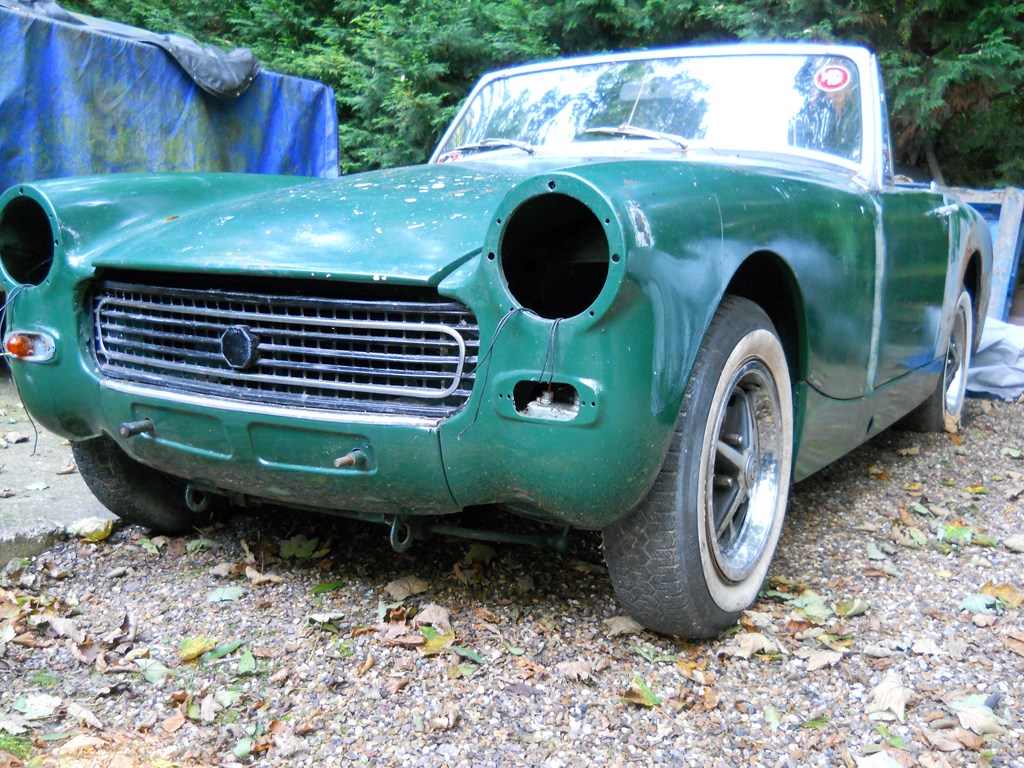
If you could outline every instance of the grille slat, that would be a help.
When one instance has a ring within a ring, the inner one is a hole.
[[[110,377],[152,386],[268,404],[341,411],[444,417],[460,409],[470,397],[479,350],[479,330],[474,316],[466,306],[435,296],[405,299],[294,295],[287,287],[280,292],[242,291],[213,287],[181,285],[182,279],[166,285],[145,278],[145,282],[108,279],[99,283],[92,297],[93,351],[99,368]],[[226,359],[221,338],[231,328],[250,344],[257,341],[255,359]]]

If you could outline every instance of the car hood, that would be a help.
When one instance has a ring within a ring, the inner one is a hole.
[[[466,164],[409,167],[354,175],[338,180],[296,180],[292,186],[262,191],[238,199],[230,195],[233,176],[218,177],[209,191],[210,204],[179,214],[171,192],[153,219],[106,248],[98,249],[88,258],[92,266],[172,271],[237,272],[242,270],[280,276],[325,277],[342,274],[351,278],[434,284],[480,250],[492,213],[506,193],[524,176],[538,169],[490,168]]]
[[[502,200],[521,182],[542,173],[559,171],[597,180],[604,175],[595,166],[618,169],[618,176],[648,159],[599,156],[567,158],[517,157],[408,167],[365,173],[332,180],[226,175],[143,175],[132,179],[100,178],[74,188],[79,211],[65,210],[72,223],[93,231],[68,250],[70,260],[86,267],[138,269],[174,272],[251,273],[280,277],[325,278],[343,276],[348,279],[434,285],[480,251]],[[762,161],[747,167],[744,172],[768,172],[817,176],[818,172]],[[710,158],[660,159],[693,169],[709,164]],[[745,165],[747,161],[716,157],[710,165]],[[607,190],[622,189],[622,178],[614,184],[599,184]],[[64,228],[70,242],[79,234],[69,225]],[[97,227],[98,217],[107,219],[109,227]],[[110,208],[105,217],[98,213],[104,204]]]

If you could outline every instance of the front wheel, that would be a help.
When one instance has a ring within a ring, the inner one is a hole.
[[[97,499],[113,513],[128,523],[141,525],[163,533],[185,533],[209,521],[209,516],[192,511],[186,503],[186,483],[136,461],[130,457],[108,436],[72,443],[72,452],[79,471],[87,486]],[[206,505],[193,502],[193,508],[199,508]]]
[[[693,638],[713,637],[735,623],[742,611],[753,603],[764,580],[780,535],[788,496],[793,440],[791,383],[784,350],[769,317],[755,304],[740,297],[725,296],[698,351],[666,461],[649,495],[633,515],[603,531],[605,555],[616,594],[629,613],[644,626],[659,632]]]
[[[972,353],[974,325],[973,320],[973,306],[970,293],[962,287],[954,310],[953,323],[947,342],[942,375],[935,389],[926,401],[906,417],[902,426],[921,432],[948,432],[954,434],[958,432],[961,424],[962,410],[966,395],[966,384]]]

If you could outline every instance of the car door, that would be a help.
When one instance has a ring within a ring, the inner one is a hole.
[[[925,187],[900,186],[889,182],[880,190],[879,197],[884,255],[880,289],[877,365],[874,380],[876,386],[882,385],[933,361],[936,357],[949,253],[949,215],[955,210],[941,190]]]

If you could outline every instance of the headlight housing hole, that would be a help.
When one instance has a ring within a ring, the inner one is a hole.
[[[38,202],[26,197],[20,197],[11,201],[0,215],[0,259],[8,275],[14,280],[23,284],[38,285],[44,281],[49,273],[54,257],[54,237],[49,218]]]
[[[501,239],[500,264],[508,289],[519,304],[545,318],[551,319],[572,317],[585,311],[594,303],[608,279],[610,254],[609,241],[599,218],[582,202],[566,195],[554,193],[533,198],[520,205],[509,218]]]

